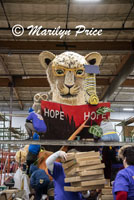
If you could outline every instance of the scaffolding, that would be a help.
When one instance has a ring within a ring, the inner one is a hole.
[[[0,113],[0,185],[2,185],[7,178],[11,175],[11,169],[12,163],[15,159],[15,154],[17,150],[21,148],[21,146],[25,146],[15,143],[17,144],[13,143],[18,140],[24,140],[25,138],[24,130],[23,132],[21,129],[21,127],[17,128],[11,127],[10,118],[7,117],[5,113]],[[15,163],[14,171],[12,171],[13,174],[16,170],[19,164]],[[6,141],[12,141],[12,144],[10,144]],[[4,142],[6,143],[3,143]]]
[[[25,136],[24,131],[21,130],[21,127],[15,128],[10,126],[10,120],[7,118],[5,113],[3,114],[4,113],[0,113],[0,141],[13,140],[19,140],[23,139],[21,140],[25,139]],[[1,141],[0,144],[0,149],[5,149],[3,150],[10,149],[15,149],[15,147],[17,148],[17,146],[16,146],[13,145],[13,146],[9,144],[1,144]]]
[[[134,117],[130,117],[125,120],[121,120],[123,121],[115,125],[117,126],[121,126],[122,127],[123,139],[124,142],[134,142],[134,123],[133,125],[134,121]]]
[[[10,118],[7,117],[5,113],[0,113],[0,183],[4,183],[2,182],[9,176],[11,164],[12,162],[10,161],[14,160],[15,153],[22,147],[24,146],[23,142],[21,145],[17,143],[13,143],[16,141],[21,140],[25,140],[25,136],[24,131],[21,130],[21,127],[17,128],[11,127]],[[11,145],[10,143],[9,145],[8,141],[12,141]]]
[[[15,173],[17,168],[18,168],[18,163],[14,162],[15,160],[15,153],[11,153],[10,150],[8,152],[1,150],[0,151],[0,185],[3,185],[4,181],[10,176],[14,173]],[[14,163],[14,167],[13,165]]]

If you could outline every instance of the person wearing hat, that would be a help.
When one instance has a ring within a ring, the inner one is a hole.
[[[28,153],[26,158],[26,162],[28,167],[27,169],[27,173],[29,176],[29,173],[30,165],[36,161],[37,160],[40,149],[40,145],[34,144],[30,144],[28,149]],[[33,140],[38,141],[39,139],[39,135],[35,132],[33,135]]]
[[[30,183],[31,187],[35,190],[35,199],[37,200],[41,200],[41,198],[43,194],[47,194],[47,192],[48,186],[50,181],[48,176],[44,170],[38,168],[36,165],[32,164],[30,167],[30,172],[31,176],[30,179]]]
[[[122,157],[124,168],[125,169],[120,170],[117,175],[113,184],[113,192],[114,200],[134,200],[134,146],[124,146],[126,147],[122,147],[119,151],[119,155],[121,159]]]

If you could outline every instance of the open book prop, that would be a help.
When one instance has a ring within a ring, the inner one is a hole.
[[[86,124],[91,126],[96,125],[100,125],[101,121],[110,117],[110,112],[107,112],[103,114],[97,114],[97,110],[102,107],[108,107],[110,110],[110,103],[99,103],[98,105],[94,106],[88,104],[82,105],[68,105],[47,101],[42,101],[41,104],[42,111],[42,115],[47,126],[47,132],[44,134],[43,139],[63,140],[67,140],[81,125],[85,120],[90,119],[90,124]],[[93,135],[89,133],[87,128],[82,128],[84,129],[79,132],[80,139],[87,138],[93,138]],[[60,148],[56,149],[55,150],[55,151],[59,149]]]

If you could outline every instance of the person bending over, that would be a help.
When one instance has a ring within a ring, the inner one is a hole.
[[[113,184],[113,192],[114,200],[134,200],[134,146],[130,146],[125,148],[123,146],[120,151],[122,155],[119,156],[121,156],[123,161],[124,169],[123,169],[119,171]]]
[[[68,192],[64,190],[64,186],[70,186],[70,183],[65,183],[64,181],[65,175],[64,170],[61,163],[57,162],[55,162],[57,158],[61,158],[65,160],[66,160],[67,156],[67,154],[63,151],[58,151],[56,152],[47,158],[46,163],[47,169],[48,167],[49,174],[53,177],[54,183],[54,194],[55,200],[83,200],[84,198],[88,198],[90,196],[90,192],[88,190],[86,193],[74,192]]]
[[[38,168],[36,165],[32,164],[30,167],[30,172],[31,176],[30,179],[30,183],[31,187],[35,190],[35,200],[40,200],[43,198],[40,198],[44,195],[42,194],[47,194],[47,189],[50,181],[48,176],[44,170]]]
[[[40,114],[36,113],[35,113],[33,109],[29,109],[29,114],[27,118],[26,119],[25,127],[27,132],[29,136],[28,140],[29,139],[32,139],[32,132],[42,133],[46,133],[47,129],[47,127],[42,116]]]

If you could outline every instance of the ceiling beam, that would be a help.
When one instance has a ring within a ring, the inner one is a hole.
[[[0,56],[0,62],[3,69],[6,74],[10,76],[6,77],[8,78],[10,82],[12,82],[12,78],[6,65],[2,56]]]
[[[20,99],[18,91],[14,86],[14,92],[16,96],[21,109],[22,111],[24,107],[22,101]]]
[[[15,4],[13,3],[20,4],[20,3],[27,4],[45,4],[49,5],[50,3],[50,5],[55,4],[55,5],[59,4],[66,5],[66,1],[60,0],[55,0],[51,1],[47,0],[48,1],[44,0],[37,0],[39,1],[35,0],[26,0],[28,1],[20,0],[6,0],[4,1],[5,5],[8,3]],[[117,0],[119,1],[115,0],[103,0],[103,4],[130,4],[130,0]],[[73,1],[70,3],[77,4],[79,3],[75,1]],[[98,4],[102,5],[102,4],[101,2],[97,2],[97,5],[100,5]],[[86,4],[89,2],[85,3],[87,2],[84,3]]]
[[[110,27],[104,28],[106,27],[102,28],[104,27],[96,27],[96,29],[103,29],[103,33],[104,31],[108,32],[123,31],[123,33],[126,31],[134,31],[134,28],[132,27],[112,27],[114,28]],[[3,31],[12,31],[12,27],[0,27],[0,30]],[[74,27],[75,28],[71,28],[65,29],[67,28],[60,28],[63,30],[70,30],[72,32],[76,32],[76,28]],[[40,31],[44,30],[44,28],[48,29],[46,30],[52,30],[50,31],[55,30],[55,28],[44,27],[43,29],[43,26],[40,30]],[[28,31],[27,27],[24,27],[24,31],[27,32],[25,31],[29,32],[30,28]],[[93,27],[86,27],[86,29],[90,29]],[[56,26],[57,28],[57,25]]]
[[[131,117],[125,120],[121,120],[123,121],[115,126],[128,126],[128,125],[133,123],[134,121],[134,117]]]
[[[47,78],[35,78],[23,79],[20,77],[13,77],[14,87],[50,87],[49,83],[48,82]],[[109,79],[105,78],[97,78],[97,81],[96,79],[97,86],[105,86],[110,85]],[[0,78],[0,87],[11,87],[11,84],[8,78]],[[134,85],[134,79],[127,79],[120,85],[123,87],[133,87]]]
[[[119,62],[119,66],[118,64],[117,69],[115,73],[116,76],[114,77],[115,76],[111,77],[110,77],[109,81],[111,83],[114,79],[115,81],[115,78],[123,67],[127,60],[129,59],[130,55],[131,54],[128,54],[124,56],[121,62],[120,64]],[[101,101],[104,97],[109,88],[109,85],[107,85],[103,90],[103,91],[101,95],[100,99]]]
[[[134,79],[127,79],[124,81],[125,82],[120,85],[123,87],[134,87]]]
[[[79,50],[92,51],[122,51],[120,52],[130,51],[128,52],[134,51],[134,42],[115,41],[111,42],[112,41],[104,42],[86,42],[88,41],[82,42],[66,42],[52,41],[54,42],[46,41],[0,41],[0,53],[6,54],[11,53],[17,53],[15,54],[23,53],[38,54],[42,51],[45,50],[49,50],[53,51],[55,50],[64,51],[67,49],[73,51]]]
[[[118,87],[122,85],[129,75],[133,72],[134,68],[134,54],[131,54],[126,62],[123,66],[118,74],[118,76],[113,79],[107,90],[102,99],[103,101],[107,101],[110,96],[116,91]]]
[[[16,97],[19,103],[21,110],[23,110],[23,106],[24,107],[22,103],[22,101],[20,101],[19,93],[18,92],[16,88],[14,87],[14,82],[12,76],[11,76],[7,66],[4,61],[3,57],[1,55],[0,58],[0,62],[5,72],[5,74],[6,72],[8,76],[9,75],[8,79],[9,81],[8,85],[9,85],[13,86],[13,89]]]
[[[39,22],[54,22],[58,24],[60,22],[65,22],[65,14],[38,14],[36,15],[27,13],[23,13],[23,16],[22,13],[10,13],[9,12],[8,17],[11,23],[12,22],[16,22],[18,18],[22,20],[20,21],[27,21],[32,22],[30,21]],[[72,22],[79,22],[79,24],[84,24],[82,23],[88,20],[88,22],[104,22],[115,21],[113,22],[119,21],[117,22],[121,21],[122,22],[126,16],[126,13],[125,15],[121,14],[118,15],[118,18],[116,14],[107,14],[109,15],[103,14],[99,14],[95,15],[89,14],[82,15],[78,14],[70,14],[69,16],[69,20]],[[132,21],[134,18],[134,14],[130,14],[132,15],[128,18],[127,22]],[[1,14],[0,15],[0,21],[6,21],[5,16]]]

